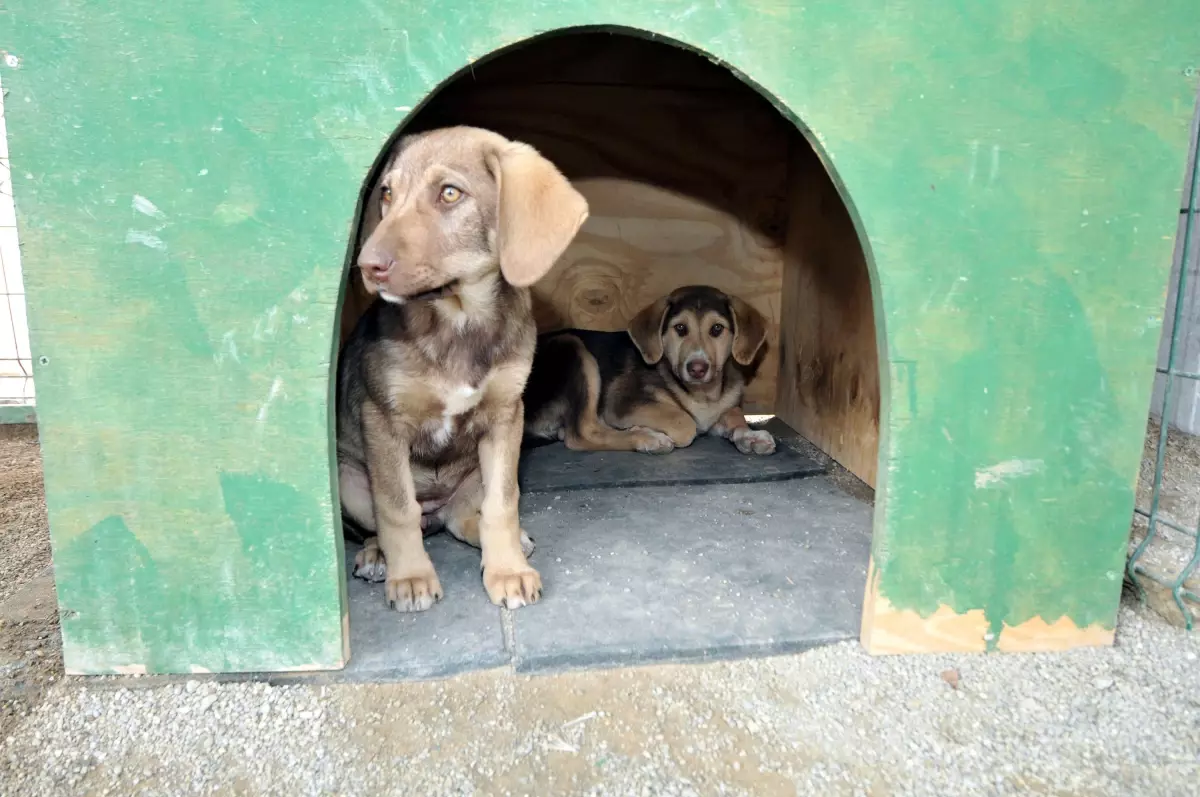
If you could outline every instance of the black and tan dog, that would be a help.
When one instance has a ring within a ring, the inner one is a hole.
[[[678,289],[637,313],[625,332],[561,331],[542,336],[525,392],[526,434],[535,438],[563,440],[569,448],[579,450],[633,450],[659,454],[690,445],[699,432],[727,438],[743,453],[770,454],[775,451],[775,439],[766,431],[750,429],[740,407],[747,378],[743,370],[753,364],[767,337],[766,319],[743,300],[708,286],[689,286]]]
[[[364,236],[357,262],[368,293],[378,295],[353,330],[340,356],[337,403],[337,443],[342,514],[371,534],[356,561],[356,576],[386,582],[387,601],[402,611],[424,611],[442,596],[442,587],[423,543],[423,528],[440,523],[455,536],[482,549],[483,582],[491,601],[514,609],[539,599],[541,578],[526,559],[533,546],[519,525],[517,469],[523,424],[522,393],[533,362],[536,337],[529,286],[549,271],[587,217],[587,202],[548,160],[529,147],[484,130],[459,126],[406,137],[398,141],[364,210]]]

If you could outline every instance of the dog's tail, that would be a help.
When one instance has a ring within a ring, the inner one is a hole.
[[[525,434],[521,444],[521,451],[526,451],[545,446],[554,444],[560,441],[556,439]]]

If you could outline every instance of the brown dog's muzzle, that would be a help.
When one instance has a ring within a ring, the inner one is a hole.
[[[394,259],[377,251],[368,251],[365,247],[358,259],[358,266],[362,270],[365,281],[369,287],[386,284],[394,266]]]
[[[373,294],[382,293],[401,298],[410,298],[437,288],[446,280],[438,280],[439,274],[428,263],[425,241],[413,239],[412,231],[405,233],[406,226],[403,219],[393,217],[387,219],[371,234],[359,253],[357,264],[361,270],[367,290]]]

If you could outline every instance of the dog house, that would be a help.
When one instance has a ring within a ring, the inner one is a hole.
[[[333,465],[331,370],[355,294],[347,273],[364,186],[396,130],[470,121],[531,142],[556,161],[590,199],[593,216],[557,269],[536,288],[540,324],[617,329],[639,305],[683,283],[709,282],[752,302],[772,320],[771,348],[748,397],[748,411],[775,415],[875,489],[869,573],[841,588],[862,596],[861,639],[871,652],[1050,650],[1112,642],[1200,57],[1195,41],[1200,6],[1179,0],[1144,8],[970,7],[932,0],[898,6],[671,2],[366,4],[338,11],[328,4],[267,2],[148,8],[128,0],[97,6],[10,0],[1,41],[15,198],[29,301],[47,494],[67,670],[76,673],[337,670],[350,658],[350,604]],[[583,600],[548,578],[545,602]],[[777,482],[774,507],[787,506],[789,482]],[[670,580],[649,561],[638,564],[647,579]]]

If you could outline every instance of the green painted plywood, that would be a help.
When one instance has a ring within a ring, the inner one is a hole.
[[[875,557],[880,594],[897,609],[983,611],[992,630],[1038,617],[1112,626],[1157,344],[1200,48],[1200,6],[1189,0],[1109,4],[912,0],[903,3],[675,2],[356,2],[340,8],[312,0],[187,0],[166,5],[144,0],[10,0],[0,12],[0,47],[19,61],[4,73],[14,186],[29,301],[47,489],[68,668],[80,672],[282,669],[337,666],[343,659],[344,587],[330,473],[328,377],[340,278],[362,181],[395,126],[443,81],[473,60],[539,33],[576,26],[620,26],[691,45],[737,69],[809,133],[847,197],[870,252],[885,373]]]

